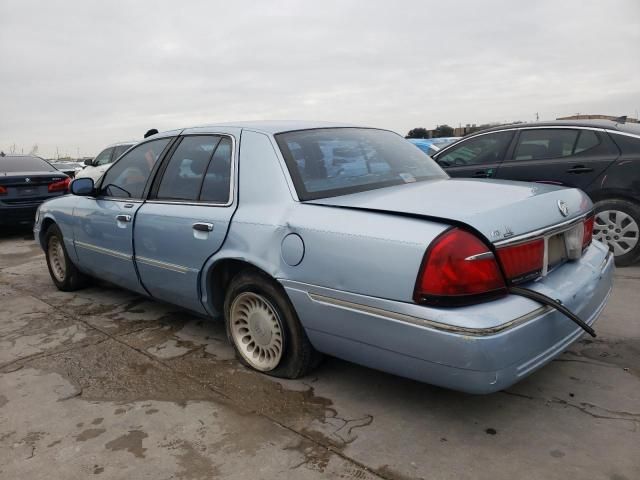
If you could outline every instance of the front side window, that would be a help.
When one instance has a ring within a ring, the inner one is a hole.
[[[388,131],[358,128],[327,128],[286,132],[275,136],[288,168],[300,199],[305,200],[317,199],[438,178],[448,177],[437,164],[425,154],[398,135]]]
[[[170,141],[170,138],[164,138],[144,143],[131,150],[117,162],[106,172],[101,188],[101,193],[106,196],[110,197],[138,199],[142,197],[143,192],[152,170],[160,155]]]
[[[573,150],[578,136],[579,130],[571,129],[537,129],[533,130],[522,130],[518,142],[514,155],[514,160],[533,160],[566,157],[572,155]]]
[[[132,146],[132,144],[127,144],[125,145],[121,145],[114,147],[113,157],[113,161],[117,160],[122,154]]]
[[[104,150],[94,159],[93,166],[98,166],[107,164],[111,163],[111,157],[113,149],[114,148],[108,148]]]
[[[438,162],[445,167],[465,166],[500,163],[503,158],[513,135],[513,131],[504,131],[487,134],[479,135],[461,143],[447,151],[445,155],[438,157]]]
[[[170,159],[161,181],[157,194],[157,199],[195,201],[199,199],[203,178],[220,140],[220,136],[188,136],[183,138]]]

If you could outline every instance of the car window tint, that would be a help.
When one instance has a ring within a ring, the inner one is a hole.
[[[316,199],[437,178],[446,178],[446,174],[425,154],[397,134],[382,130],[358,128],[325,128],[287,132],[276,135],[276,139],[285,160],[300,199],[305,200]]]
[[[569,129],[538,129],[534,130],[522,130],[519,139],[514,156],[514,160],[533,160],[564,157],[572,154],[579,130]]]
[[[128,144],[126,145],[121,145],[114,147],[113,159],[114,161],[118,159],[122,154],[132,146],[132,144]]]
[[[463,140],[460,144],[447,151],[445,155],[438,157],[438,162],[444,166],[448,167],[487,164],[499,163],[501,161],[513,135],[512,131],[503,131],[474,137],[466,141]]]
[[[30,156],[14,156],[8,155],[4,157],[0,156],[0,172],[4,173],[19,172],[56,172],[58,170],[46,161],[38,157]]]
[[[599,139],[595,132],[591,130],[582,130],[578,139],[575,149],[574,154],[576,154],[590,149],[596,146],[600,143]]]
[[[141,198],[147,181],[152,170],[160,155],[171,139],[167,138],[163,138],[141,144],[126,154],[107,171],[102,182],[102,194],[110,197],[127,198]]]
[[[98,166],[106,164],[111,163],[111,156],[113,149],[114,148],[108,148],[104,150],[94,159],[93,166]]]
[[[157,194],[157,199],[174,200],[189,200],[194,201],[198,199],[204,175],[216,147],[221,137],[216,136],[188,136],[184,137],[172,156],[163,175]]]
[[[232,143],[229,138],[224,137],[217,147],[208,167],[201,191],[200,200],[215,203],[228,203],[230,191],[231,171]]]

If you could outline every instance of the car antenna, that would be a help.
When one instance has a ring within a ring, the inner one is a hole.
[[[625,124],[627,120],[627,115],[625,115],[623,116],[618,117],[613,121],[617,124]]]
[[[149,130],[145,133],[144,138],[147,138],[158,133],[159,133],[157,129],[154,128]]]

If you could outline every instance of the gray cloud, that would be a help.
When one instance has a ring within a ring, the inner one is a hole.
[[[533,119],[537,111],[544,120],[578,112],[635,115],[640,108],[640,4],[635,0],[595,1],[481,2],[373,1],[167,2],[109,2],[87,1],[46,2],[3,0],[0,7],[0,150],[14,143],[27,149],[37,142],[43,155],[52,155],[58,146],[61,152],[95,154],[105,143],[139,137],[149,128],[166,129],[231,120],[296,118],[345,121],[389,128],[402,133],[415,126]]]

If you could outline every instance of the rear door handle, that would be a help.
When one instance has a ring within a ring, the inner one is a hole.
[[[125,214],[120,214],[116,216],[117,221],[124,222],[130,222],[132,218],[131,215]]]
[[[593,168],[586,167],[583,165],[575,165],[567,170],[566,172],[569,173],[577,173],[575,174],[593,172]]]
[[[211,223],[197,222],[192,225],[192,228],[197,231],[208,232],[209,232],[213,231],[214,227],[215,226]]]

